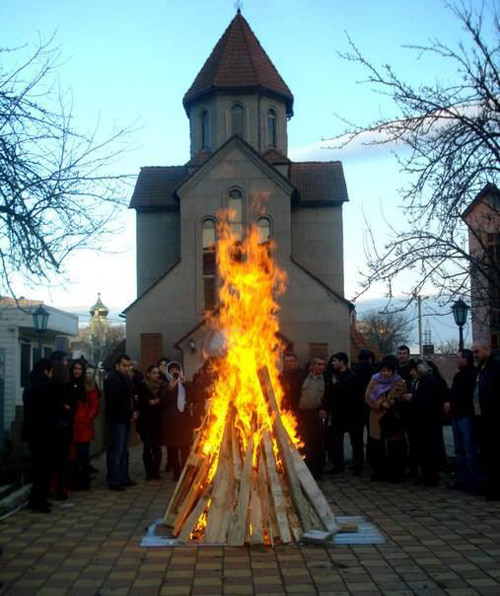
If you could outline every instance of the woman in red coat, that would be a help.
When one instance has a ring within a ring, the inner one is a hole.
[[[75,489],[86,490],[90,488],[90,444],[94,437],[94,423],[99,411],[99,391],[96,385],[92,370],[88,369],[83,371],[84,375],[84,386],[85,390],[81,397],[77,401],[77,406],[75,415],[73,439],[76,457],[75,462],[75,471],[73,484]]]

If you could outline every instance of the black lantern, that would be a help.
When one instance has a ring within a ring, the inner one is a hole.
[[[46,331],[50,314],[43,306],[41,303],[36,310],[32,314],[34,328],[35,328],[38,334],[39,338],[39,347],[40,357],[42,357],[42,334]]]
[[[32,313],[33,323],[35,328],[38,333],[43,333],[47,328],[48,320],[50,315],[48,311],[44,308],[41,303],[36,310]]]
[[[468,312],[470,308],[462,299],[458,299],[458,300],[454,302],[453,306],[451,307],[456,325],[459,327],[459,350],[463,350],[463,326],[466,324]]]

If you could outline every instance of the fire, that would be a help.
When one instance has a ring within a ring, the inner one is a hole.
[[[218,226],[217,261],[220,285],[218,310],[207,320],[213,331],[225,337],[225,352],[216,365],[216,377],[205,418],[197,434],[190,454],[164,515],[165,524],[172,528],[172,534],[182,543],[193,541],[236,546],[246,544],[286,544],[300,540],[304,533],[314,529],[325,531],[328,536],[338,530],[338,525],[326,500],[319,489],[297,450],[296,422],[292,415],[281,408],[283,395],[279,379],[278,363],[284,347],[279,337],[278,309],[277,298],[285,291],[287,279],[272,257],[274,246],[262,240],[256,226],[249,226],[243,238],[233,233],[230,214],[224,213]]]
[[[268,430],[272,435],[272,421],[267,404],[261,390],[257,373],[261,367],[266,366],[276,393],[277,403],[281,404],[283,395],[279,379],[278,363],[284,347],[278,335],[279,330],[277,297],[286,290],[287,274],[278,267],[272,256],[274,245],[262,241],[256,226],[250,226],[241,240],[233,232],[231,226],[232,212],[225,212],[218,227],[217,259],[220,281],[218,313],[208,319],[210,326],[225,335],[227,352],[218,364],[216,381],[210,407],[211,423],[206,434],[202,439],[203,452],[212,458],[209,479],[212,479],[218,464],[218,456],[230,408],[234,406],[235,414],[234,423],[238,429],[242,453],[246,451],[250,438]],[[282,418],[289,434],[296,442],[296,422],[291,413],[284,413]],[[254,459],[258,456],[255,450]]]

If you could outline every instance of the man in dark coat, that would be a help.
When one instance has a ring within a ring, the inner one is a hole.
[[[348,365],[348,355],[343,352],[338,352],[332,356],[330,364],[331,368],[328,379],[329,385],[328,401],[330,421],[330,456],[333,461],[333,468],[332,473],[344,472],[344,436],[347,431],[350,438],[353,456],[353,474],[358,476],[362,473],[364,461],[363,434],[365,415],[365,405],[364,394],[360,391],[357,378]]]
[[[500,441],[498,435],[498,428],[500,417],[500,363],[494,360],[489,343],[485,341],[475,341],[473,347],[473,353],[478,367],[478,371],[474,395],[474,408],[477,413],[479,405],[481,420],[481,456],[485,477],[486,500],[500,501]]]
[[[324,374],[326,365],[325,359],[321,357],[316,357],[312,359],[308,374],[302,383],[299,405],[299,433],[304,442],[305,462],[316,479],[322,476],[324,460],[324,421],[327,416],[326,389],[326,382]]]
[[[291,410],[296,416],[298,415],[302,385],[305,378],[304,370],[299,369],[297,357],[294,353],[286,353],[284,356],[284,367],[282,372],[279,376],[279,379],[284,392],[282,406],[282,410]]]
[[[411,476],[415,478],[418,476],[418,458],[416,444],[416,436],[414,408],[414,403],[411,401],[403,401],[400,406],[401,417],[407,444],[407,463]],[[396,373],[405,380],[408,391],[411,393],[415,379],[411,376],[410,357],[410,351],[408,345],[400,345],[397,349],[396,355],[397,363]]]
[[[110,490],[123,491],[126,487],[136,484],[128,478],[128,445],[131,423],[135,419],[133,387],[130,378],[130,370],[132,365],[131,358],[125,354],[120,354],[115,362],[115,370],[104,380],[104,392],[106,408],[106,417],[109,433],[109,443],[107,451],[107,481]]]
[[[48,498],[50,478],[54,467],[55,454],[53,437],[56,425],[56,419],[54,389],[51,382],[52,370],[52,363],[45,359],[40,359],[35,364],[30,376],[30,380],[23,393],[24,414],[23,439],[27,441],[31,457],[32,473],[32,487],[29,499],[29,508],[42,513],[50,513],[52,509]]]
[[[358,362],[352,364],[351,369],[357,378],[358,390],[360,392],[361,398],[364,402],[365,392],[372,377],[377,371],[377,367],[375,363],[375,357],[372,351],[363,348],[359,350],[358,357]],[[366,403],[365,405],[364,424],[367,430],[367,437],[369,437],[369,426],[370,408]],[[369,455],[368,451],[369,447],[369,441],[367,447],[366,460],[369,461]]]
[[[436,486],[439,481],[439,467],[441,459],[441,446],[443,441],[442,428],[442,417],[443,407],[448,398],[447,394],[440,379],[434,374],[432,369],[426,362],[418,361],[413,365],[418,374],[411,393],[405,398],[412,402],[414,421],[414,437],[417,461],[421,475],[415,482],[421,482],[428,486]]]
[[[477,370],[474,366],[474,358],[471,350],[465,349],[458,352],[457,358],[458,370],[453,379],[450,394],[450,401],[445,403],[445,413],[451,415],[454,436],[455,458],[456,481],[448,487],[452,489],[466,489],[472,491],[480,490],[481,482],[479,471],[478,444],[478,433],[479,417],[475,415],[473,400],[477,374]]]

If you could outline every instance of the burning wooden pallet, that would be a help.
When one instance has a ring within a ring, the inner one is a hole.
[[[315,537],[318,541],[325,540],[341,530],[324,496],[289,436],[283,424],[268,371],[264,366],[258,373],[261,388],[271,414],[272,428],[257,428],[244,447],[238,428],[235,407],[228,409],[222,441],[217,455],[205,454],[202,443],[204,427],[210,423],[210,413],[206,416],[166,511],[164,518],[165,524],[172,528],[172,534],[182,542],[194,542],[240,546],[247,544],[286,544],[299,541],[306,535]]]

